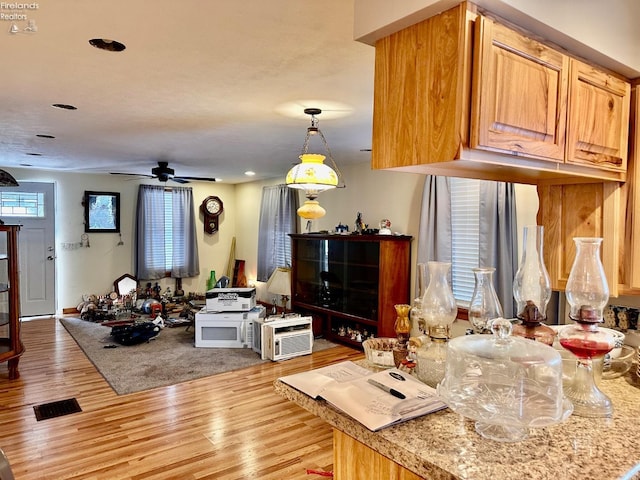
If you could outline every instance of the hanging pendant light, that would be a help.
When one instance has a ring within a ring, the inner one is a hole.
[[[12,175],[5,171],[0,169],[0,187],[12,187],[19,186],[19,184]]]
[[[307,199],[297,212],[300,217],[307,219],[315,219],[324,216],[326,212],[319,204],[316,198],[320,192],[337,187],[344,188],[344,182],[340,185],[342,177],[338,168],[333,159],[331,152],[324,136],[319,128],[316,116],[322,112],[320,108],[305,108],[304,113],[311,116],[311,126],[307,128],[307,132],[300,157],[301,163],[297,164],[287,172],[285,183],[288,187],[303,190]],[[316,136],[320,138],[327,154],[309,153],[309,145],[312,138]],[[323,163],[328,158],[330,165]]]

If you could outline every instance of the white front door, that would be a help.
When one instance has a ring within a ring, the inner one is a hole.
[[[55,313],[55,200],[53,183],[21,182],[19,187],[1,187],[2,199],[2,211],[0,218],[7,224],[22,224],[19,234],[19,249],[21,316],[51,315]]]

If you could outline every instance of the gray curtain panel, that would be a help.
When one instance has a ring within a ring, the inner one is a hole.
[[[151,280],[163,278],[167,271],[171,271],[171,276],[175,278],[186,278],[199,275],[199,263],[194,208],[192,191],[191,187],[175,187],[168,191],[162,186],[140,185],[138,195],[136,223],[136,278]],[[171,224],[167,225],[168,220],[165,216],[165,205],[166,195],[171,195]],[[171,263],[167,264],[167,248],[171,248]]]
[[[513,295],[513,280],[518,269],[517,248],[517,230],[515,189],[512,183],[485,181],[480,181],[480,267],[495,267],[494,282],[496,293],[502,305],[505,318],[514,318],[516,314],[516,307]]]
[[[517,255],[516,208],[514,186],[510,183],[486,181],[480,181],[480,226],[479,245],[480,253],[479,266],[495,267],[494,282],[495,289],[504,311],[505,318],[513,318],[515,314],[515,306],[512,290],[513,279],[518,267]],[[452,263],[451,191],[449,178],[445,177],[428,175],[425,180],[420,221],[417,258],[419,263],[425,263],[432,260]]]
[[[298,232],[297,210],[299,206],[298,191],[283,185],[268,186],[263,187],[259,222],[257,266],[257,280],[265,282],[277,267],[291,266],[291,242],[288,234]]]

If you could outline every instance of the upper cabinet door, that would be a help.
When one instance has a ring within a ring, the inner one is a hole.
[[[471,148],[475,148],[559,162],[563,162],[565,153],[566,111],[569,71],[569,57],[498,23],[481,16],[476,23],[471,132]]]
[[[569,103],[570,107],[567,141],[567,162],[575,163],[613,170],[626,170],[628,141],[630,94],[630,84],[582,62],[572,59],[571,64]]]

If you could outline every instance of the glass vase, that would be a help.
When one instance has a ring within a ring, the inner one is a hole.
[[[546,311],[551,295],[550,278],[543,259],[543,243],[544,227],[537,225],[524,226],[523,239],[523,247],[522,258],[513,282],[513,294],[517,304],[517,314],[520,324],[514,325],[513,334],[552,345],[555,337],[555,331],[543,323],[546,319]]]
[[[469,307],[469,320],[473,327],[475,333],[491,333],[491,322],[495,319],[503,317],[503,311],[495,290],[493,283],[493,275],[496,269],[492,267],[480,267],[473,269],[475,284],[474,289]]]
[[[406,349],[407,344],[410,334],[411,325],[409,319],[409,314],[411,306],[407,304],[398,304],[394,306],[397,316],[395,321],[394,328],[398,341],[398,346],[402,347]]]
[[[601,358],[614,348],[615,341],[612,335],[600,330],[597,325],[603,321],[603,310],[609,298],[608,285],[600,257],[600,248],[603,238],[587,237],[578,237],[574,239],[576,247],[576,254],[565,290],[567,300],[571,307],[570,318],[576,323],[561,329],[558,336],[561,346],[578,357],[575,375],[565,390],[565,396],[571,400],[574,406],[574,415],[588,417],[605,417],[613,415],[613,407],[610,399],[597,386],[594,378],[593,359]]]

